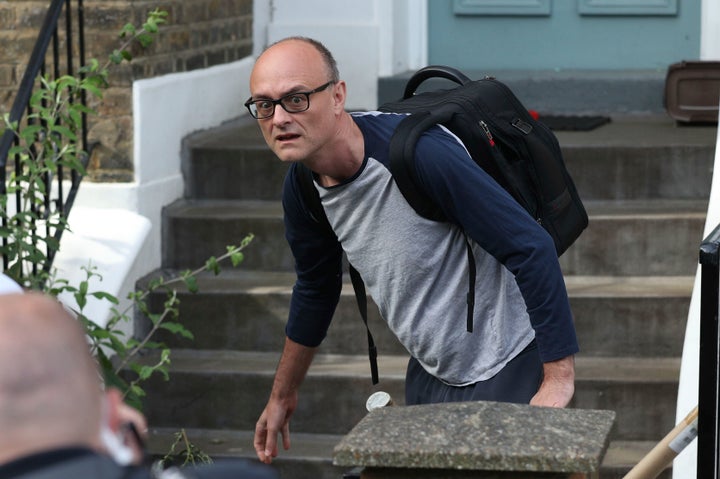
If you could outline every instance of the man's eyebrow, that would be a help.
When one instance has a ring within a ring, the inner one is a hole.
[[[254,100],[262,99],[265,100],[271,100],[283,98],[289,95],[301,92],[308,91],[312,88],[307,87],[303,85],[298,85],[288,90],[287,90],[278,97],[277,98],[273,98],[268,95],[264,95],[260,94],[256,96],[254,94],[251,98]]]

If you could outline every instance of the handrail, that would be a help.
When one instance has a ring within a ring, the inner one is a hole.
[[[717,479],[720,475],[720,397],[718,389],[720,378],[720,363],[719,359],[720,332],[718,321],[720,294],[720,224],[702,242],[699,254],[699,262],[701,266],[700,334],[699,354],[698,419],[697,478]]]
[[[67,75],[74,75],[72,0],[52,0],[46,14],[27,66],[19,86],[9,114],[9,120],[20,124],[26,111],[31,114],[29,104],[38,76],[45,73],[45,64],[49,46],[53,41],[53,67],[52,72],[55,77],[60,76],[60,64],[58,23],[64,7],[66,16],[65,27],[66,71]],[[52,178],[46,178],[45,208],[48,212],[52,204],[62,218],[66,219],[74,202],[82,177],[75,169],[70,172],[70,189],[65,195],[63,184],[64,175],[62,166],[59,166],[53,177],[57,182],[57,198],[52,198]],[[9,152],[13,146],[20,142],[12,130],[6,129],[0,138],[0,195],[7,195],[6,176]],[[77,32],[80,69],[85,65],[84,23],[84,9],[82,0],[76,0],[78,28]],[[87,151],[87,119],[83,113],[80,137],[82,151]],[[47,230],[46,235],[52,235],[58,244],[65,228],[58,228],[53,232]],[[51,267],[54,251],[49,247],[47,252],[48,262],[43,266],[47,272]],[[3,254],[3,270],[7,270],[9,266],[7,257]],[[21,205],[21,195],[19,191],[16,195],[16,205]],[[81,104],[86,105],[86,98],[84,90],[80,98]],[[6,226],[7,217],[2,215],[2,226]],[[7,246],[8,238],[2,238],[2,245]],[[19,164],[16,160],[16,172]]]
[[[21,121],[33,91],[36,79],[44,65],[46,52],[53,37],[63,7],[66,0],[53,0],[48,10],[30,58],[14,100],[10,113],[10,122]],[[5,193],[5,168],[7,164],[7,157],[14,140],[14,133],[7,129],[0,139],[0,178],[3,182],[0,186],[0,193]]]

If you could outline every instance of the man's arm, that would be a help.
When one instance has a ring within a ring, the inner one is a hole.
[[[543,367],[544,377],[540,387],[535,396],[531,399],[530,404],[536,406],[559,407],[566,407],[572,398],[574,393],[574,356],[569,356],[559,360],[544,363]]]
[[[254,442],[256,453],[260,461],[269,464],[278,454],[277,438],[278,434],[282,434],[284,450],[290,448],[289,420],[297,405],[297,398],[298,390],[312,362],[316,349],[300,345],[286,337],[284,349],[277,369],[273,386],[268,402],[256,425]]]
[[[297,280],[293,290],[286,330],[286,341],[276,374],[269,400],[256,425],[254,444],[257,456],[263,462],[268,464],[278,455],[277,434],[282,434],[284,449],[290,448],[289,420],[297,405],[298,390],[313,359],[317,347],[324,338],[340,296],[342,284],[342,252],[336,236],[317,222],[313,221],[305,208],[296,178],[296,165],[291,165],[284,182],[282,199],[286,238],[294,256]]]
[[[415,164],[421,184],[428,195],[439,205],[450,220],[462,226],[470,237],[500,262],[513,274],[525,302],[536,339],[539,353],[544,365],[545,378],[536,400],[544,405],[569,403],[568,393],[574,389],[571,379],[575,376],[571,358],[579,349],[567,292],[552,238],[512,197],[473,161],[455,140],[432,142],[427,134],[420,139],[425,139],[424,156],[417,156]],[[452,153],[456,157],[448,158]]]

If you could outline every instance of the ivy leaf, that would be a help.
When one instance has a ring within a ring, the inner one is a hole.
[[[109,293],[100,291],[96,292],[90,293],[92,294],[90,295],[98,299],[103,299],[108,301],[112,303],[113,304],[119,304],[119,300],[113,295]]]
[[[63,125],[54,125],[50,131],[55,132],[61,135],[74,142],[77,141],[77,137],[74,132],[73,132],[67,127]]]
[[[130,392],[135,395],[135,396],[140,398],[145,397],[146,393],[145,392],[141,387],[136,384],[132,384],[130,387]]]
[[[124,38],[128,35],[132,37],[136,34],[136,29],[134,25],[130,23],[127,23],[121,30],[120,34],[119,35],[120,38]]]
[[[193,293],[197,293],[199,289],[198,287],[196,278],[193,276],[188,276],[184,278],[183,279],[183,283],[184,282],[189,292]]]
[[[219,274],[220,270],[220,266],[217,260],[214,256],[212,256],[206,261],[205,266],[205,268],[209,271],[213,272],[215,275]]]
[[[244,259],[244,255],[242,252],[238,251],[238,252],[232,254],[230,258],[232,263],[233,267],[237,267]]]
[[[137,36],[137,39],[143,48],[146,48],[152,44],[153,40],[153,36],[147,33],[142,33]]]
[[[112,63],[116,64],[120,64],[122,61],[122,56],[119,50],[116,49],[109,55],[109,59]]]
[[[180,335],[185,338],[192,340],[194,339],[194,335],[181,324],[174,322],[163,322],[160,327],[177,335]]]

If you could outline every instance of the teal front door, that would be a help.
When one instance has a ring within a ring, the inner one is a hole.
[[[698,59],[700,50],[700,0],[428,0],[428,58],[430,64],[448,64],[465,70],[490,71],[502,69],[525,70],[665,70],[669,64],[683,60]]]

